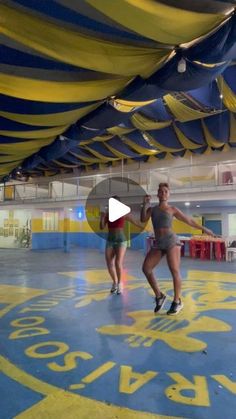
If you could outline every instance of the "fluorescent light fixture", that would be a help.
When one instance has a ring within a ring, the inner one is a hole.
[[[177,67],[177,71],[180,73],[184,73],[186,70],[186,60],[183,58],[181,58],[178,63]]]
[[[198,208],[200,208],[200,205],[198,204],[195,206]]]
[[[190,207],[190,202],[185,202],[185,204],[184,205],[188,207],[189,205]]]

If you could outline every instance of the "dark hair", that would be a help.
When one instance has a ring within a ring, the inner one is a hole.
[[[118,195],[115,195],[111,197],[115,199],[121,201],[120,197]]]
[[[169,189],[169,184],[166,182],[161,182],[163,183],[159,183],[158,189],[163,188],[161,187],[165,187]]]

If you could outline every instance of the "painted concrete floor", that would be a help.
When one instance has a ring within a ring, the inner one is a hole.
[[[67,253],[60,251],[0,250],[1,263],[0,268],[0,363],[1,419],[26,418],[132,419],[169,418],[210,419],[234,419],[236,410],[236,376],[235,361],[236,339],[236,261],[229,263],[182,259],[183,295],[184,309],[178,316],[170,317],[165,314],[172,300],[172,284],[165,260],[161,262],[158,271],[162,290],[168,294],[168,300],[163,310],[156,316],[153,312],[154,305],[152,293],[141,272],[141,267],[144,256],[141,251],[127,251],[125,263],[126,268],[122,295],[111,295],[109,279],[105,267],[103,254],[98,251],[77,249]]]

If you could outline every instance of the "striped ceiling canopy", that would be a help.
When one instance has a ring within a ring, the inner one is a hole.
[[[20,176],[49,176],[81,170],[96,169],[104,165],[112,165],[121,160],[125,162],[165,158],[170,156],[184,156],[188,153],[207,153],[213,149],[225,150],[236,146],[236,0],[229,2],[220,0],[16,0],[1,0],[0,7],[0,182]]]

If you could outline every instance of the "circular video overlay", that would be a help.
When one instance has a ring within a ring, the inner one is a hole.
[[[145,230],[147,223],[141,223],[140,218],[140,212],[144,197],[147,193],[137,182],[125,177],[111,177],[98,183],[96,186],[91,189],[86,202],[85,210],[88,223],[94,233],[105,240],[111,241],[117,243],[132,240]]]

